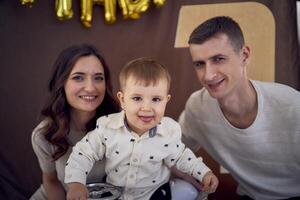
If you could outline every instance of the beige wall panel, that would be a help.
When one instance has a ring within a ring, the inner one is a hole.
[[[188,47],[188,38],[193,29],[202,22],[212,17],[221,15],[230,16],[240,24],[241,28],[244,33],[246,45],[250,46],[251,52],[251,62],[248,68],[248,76],[252,79],[267,81],[274,81],[275,77],[275,23],[274,18],[270,10],[262,4],[255,2],[247,2],[245,3],[230,3],[198,5],[182,6],[180,10],[175,41],[175,48],[184,48]]]

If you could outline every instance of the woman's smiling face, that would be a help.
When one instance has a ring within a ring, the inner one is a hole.
[[[92,56],[85,56],[78,59],[68,77],[64,87],[66,98],[70,106],[72,111],[87,112],[96,112],[97,107],[101,104],[103,100],[105,95],[106,87],[105,79],[103,66],[99,60],[96,56],[90,55]]]

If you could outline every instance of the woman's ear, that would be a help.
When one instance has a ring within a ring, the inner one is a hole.
[[[119,91],[118,93],[117,91],[117,97],[120,103],[122,109],[124,110],[124,96],[123,92]]]

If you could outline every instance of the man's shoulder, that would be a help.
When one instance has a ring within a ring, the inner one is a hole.
[[[263,96],[265,98],[269,99],[269,100],[286,102],[298,100],[300,104],[300,92],[290,86],[279,83],[271,82],[251,81],[254,86],[255,87],[257,92]]]
[[[197,106],[197,107],[202,105],[205,104],[209,103],[211,101],[212,97],[211,98],[208,92],[205,88],[203,88],[201,89],[196,91],[191,94],[187,101],[187,106]]]
[[[300,95],[299,91],[298,91],[290,86],[280,83],[274,82],[266,82],[255,80],[251,80],[251,81],[254,85],[254,86],[264,89],[266,91],[271,91],[269,92],[276,91],[286,91],[288,92],[299,93]]]

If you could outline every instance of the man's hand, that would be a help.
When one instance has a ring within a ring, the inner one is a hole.
[[[84,185],[80,183],[69,183],[68,185],[67,183],[68,189],[67,196],[67,200],[87,200],[88,196],[88,191],[85,185]]]
[[[203,178],[202,182],[203,186],[202,191],[203,191],[207,193],[214,193],[216,190],[219,182],[217,177],[210,171],[206,173]]]

